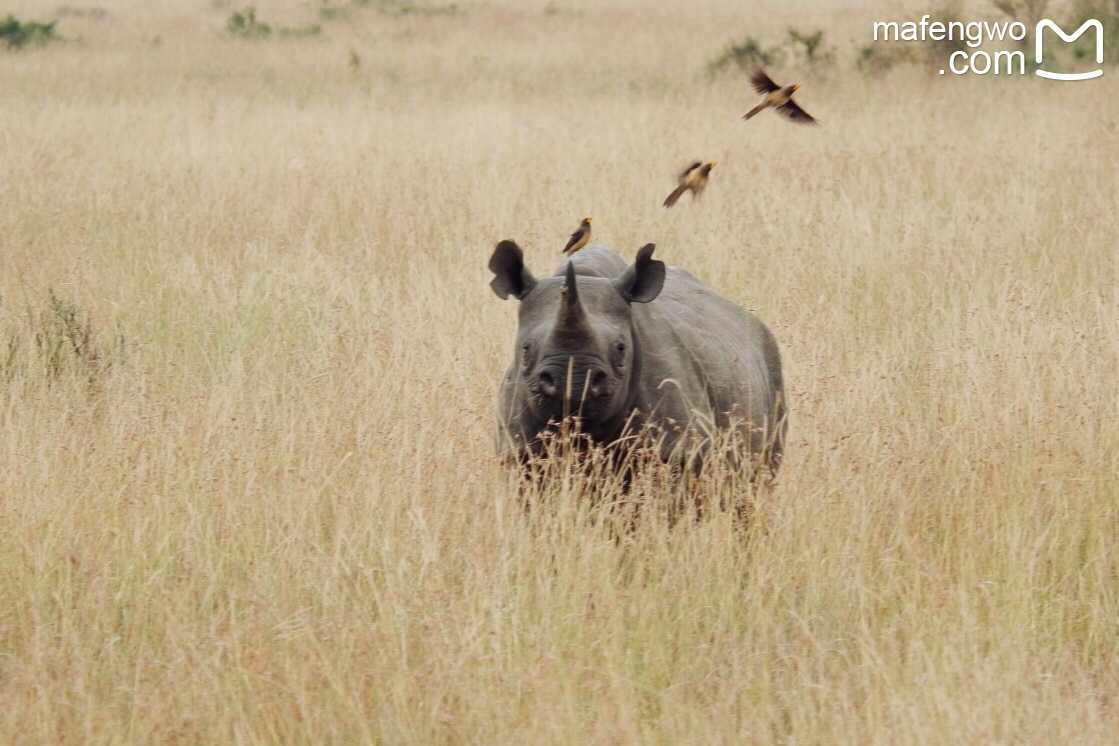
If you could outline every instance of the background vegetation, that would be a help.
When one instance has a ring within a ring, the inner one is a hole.
[[[250,17],[273,31],[247,39],[228,25],[246,7],[181,1],[68,8],[51,28],[60,42],[3,53],[6,104],[0,108],[0,720],[3,743],[1114,743],[1119,737],[1119,394],[1119,232],[1115,220],[1116,75],[1072,85],[1027,78],[937,76],[918,64],[861,76],[854,62],[874,20],[898,18],[865,4],[695,2],[465,3],[258,3]],[[768,321],[782,343],[793,419],[781,481],[756,495],[711,486],[708,504],[747,501],[747,525],[726,508],[669,528],[656,488],[635,530],[619,540],[606,503],[615,495],[560,468],[527,516],[490,445],[493,394],[511,353],[516,308],[489,293],[486,261],[497,239],[517,238],[538,274],[554,269],[567,234],[589,213],[599,240],[630,256],[645,242]],[[710,76],[709,64],[747,36],[782,45],[792,27],[805,39],[821,28],[837,62],[814,66],[796,56],[772,71],[825,126],[797,128],[771,115],[739,120],[756,99],[734,64]],[[700,158],[720,161],[702,200],[661,208],[680,166]],[[12,5],[13,18],[54,23],[31,2]]]

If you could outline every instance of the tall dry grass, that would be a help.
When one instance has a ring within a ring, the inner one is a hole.
[[[1114,743],[1119,736],[1119,394],[1115,75],[1090,84],[931,76],[913,69],[873,80],[836,68],[800,74],[802,104],[826,123],[813,131],[767,116],[738,120],[754,99],[740,75],[704,78],[704,64],[745,33],[777,32],[809,10],[795,4],[754,10],[715,0],[701,5],[460,3],[461,12],[392,14],[356,5],[313,38],[247,42],[220,33],[231,5],[108,3],[109,20],[65,16],[57,31],[69,41],[2,57],[5,99],[0,118],[0,740],[9,743]],[[566,237],[582,215],[594,214],[597,239],[630,256],[643,242],[761,315],[782,342],[791,407],[790,441],[778,487],[751,495],[747,526],[726,509],[672,527],[653,509],[620,541],[608,511],[575,476],[558,477],[527,516],[490,445],[493,394],[511,351],[516,313],[487,290],[486,258],[498,238],[518,239],[537,273],[552,271]],[[678,167],[698,157],[721,161],[701,201],[660,208]],[[808,21],[840,36],[878,12],[840,4]],[[315,21],[314,6],[258,4],[259,18],[292,26]],[[26,2],[12,12],[37,17],[43,6]]]

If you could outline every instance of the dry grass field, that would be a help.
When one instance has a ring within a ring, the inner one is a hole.
[[[1115,744],[1119,738],[1119,148],[1119,73],[1088,83],[931,74],[915,66],[867,78],[851,62],[872,21],[903,17],[857,4],[613,1],[358,3],[260,2],[257,19],[296,31],[253,40],[223,30],[236,5],[104,0],[105,15],[67,10],[52,44],[0,55],[0,743]],[[757,492],[722,481],[704,499],[748,504],[749,522],[722,508],[673,525],[655,508],[619,537],[601,488],[562,468],[525,516],[514,479],[492,453],[493,395],[511,355],[517,313],[489,292],[486,262],[496,240],[516,238],[537,274],[550,273],[581,216],[595,215],[596,239],[631,257],[644,242],[766,320],[782,344],[791,414],[787,456],[777,485]],[[745,35],[777,39],[789,24],[825,29],[838,54],[834,66],[773,69],[824,127],[793,127],[771,114],[739,120],[756,99],[739,71],[708,78],[704,66]],[[720,161],[702,200],[661,208],[679,167],[700,158]],[[3,13],[52,20],[56,5],[15,1]]]

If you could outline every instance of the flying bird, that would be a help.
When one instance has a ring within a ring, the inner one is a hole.
[[[695,162],[686,168],[679,176],[678,185],[668,196],[662,204],[666,207],[672,207],[685,192],[689,190],[693,192],[693,198],[698,197],[707,184],[710,172],[718,163],[710,162],[705,164],[701,162]]]
[[[818,124],[817,120],[802,109],[792,98],[793,94],[803,86],[796,84],[782,87],[776,84],[772,80],[761,67],[754,67],[749,74],[750,83],[759,95],[763,96],[761,102],[743,116],[746,121],[767,108],[774,108],[777,113],[794,123],[812,125]]]
[[[575,232],[571,234],[570,238],[562,253],[566,253],[573,254],[585,246],[589,241],[591,234],[591,223],[594,217],[585,217]]]

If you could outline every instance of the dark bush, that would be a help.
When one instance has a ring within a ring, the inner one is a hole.
[[[30,44],[42,45],[49,41],[57,39],[54,32],[56,22],[44,23],[31,21],[25,22],[19,20],[9,14],[6,19],[0,22],[0,42],[10,49],[20,49]]]

